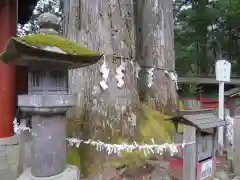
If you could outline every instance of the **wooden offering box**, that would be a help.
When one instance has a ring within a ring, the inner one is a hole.
[[[174,143],[179,144],[183,144],[183,133],[178,133],[178,124],[183,124],[189,126],[196,127],[196,144],[195,142],[196,150],[196,165],[195,169],[196,173],[196,180],[205,180],[210,179],[214,176],[216,167],[216,160],[215,155],[217,139],[217,127],[223,126],[227,125],[225,121],[221,120],[217,117],[210,111],[202,111],[192,111],[184,112],[185,115],[177,116],[167,119],[171,120],[175,127],[174,132]],[[183,156],[184,150],[182,145],[177,145],[178,153],[175,153],[170,159],[170,173],[173,179],[183,180]]]

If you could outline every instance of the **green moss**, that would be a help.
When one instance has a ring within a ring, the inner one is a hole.
[[[91,150],[95,150],[94,148],[88,145],[82,144],[81,145],[79,148],[74,148],[67,152],[66,162],[69,164],[74,165],[76,165],[81,171],[81,177],[85,177],[90,174],[97,171],[97,165],[96,167],[95,163],[89,163],[89,153],[91,157],[91,154],[88,152],[95,152]],[[67,136],[70,137],[74,137],[79,135],[86,131],[87,128],[83,128],[83,123],[87,121],[85,115],[83,115],[77,119],[68,119],[67,130]],[[78,138],[84,139],[82,136]]]
[[[58,47],[58,48],[67,53],[73,55],[90,56],[97,55],[101,54],[99,52],[95,52],[90,50],[86,48],[81,47],[75,43],[69,40],[67,40],[60,36],[56,35],[38,34],[32,34],[34,35],[30,35],[18,37],[16,39],[21,41],[29,45],[37,47],[46,46]]]
[[[136,136],[136,141],[140,144],[152,144],[151,138],[152,139],[153,138],[155,143],[160,144],[167,143],[171,143],[172,141],[174,126],[170,121],[166,121],[167,116],[160,112],[153,109],[148,106],[143,104],[140,109],[137,116],[138,116],[137,123],[138,121],[138,127],[137,127],[139,131],[137,138]],[[153,154],[148,154],[147,156],[143,153],[145,152],[136,151],[132,152],[122,151],[122,156],[121,161],[120,161],[116,159],[110,164],[113,165],[118,166],[123,165],[119,162],[130,164],[132,164],[130,165],[141,163],[145,161],[150,158]],[[183,126],[179,124],[179,128],[178,130],[179,132],[183,132]],[[125,142],[132,143],[127,141],[127,139],[119,139],[120,142]]]
[[[67,152],[66,157],[66,161],[68,164],[75,165],[79,167],[80,167],[81,164],[79,163],[81,163],[79,154],[79,150],[78,148],[75,148],[71,149],[71,150]]]
[[[68,164],[75,165],[79,168],[81,168],[81,163],[80,152],[80,148],[77,148],[75,147],[67,151],[66,158],[66,163]],[[66,134],[67,132],[67,137],[72,137],[73,133],[76,132],[77,128],[76,130],[76,124],[74,120],[70,119],[68,119],[67,129],[65,130],[67,130]]]

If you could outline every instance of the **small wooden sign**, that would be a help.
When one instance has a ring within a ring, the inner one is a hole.
[[[230,82],[231,67],[231,63],[225,60],[218,60],[216,63],[216,79],[217,81],[226,82]]]

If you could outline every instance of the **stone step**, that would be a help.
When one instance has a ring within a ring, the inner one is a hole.
[[[215,179],[213,180],[230,180],[230,179],[227,173],[223,171],[219,171],[221,172],[216,172]]]
[[[0,176],[2,180],[16,180],[17,179],[17,175],[13,172],[11,172],[7,170],[0,170]]]

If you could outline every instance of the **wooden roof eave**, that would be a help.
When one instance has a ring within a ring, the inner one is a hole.
[[[195,124],[192,123],[186,119],[182,116],[176,116],[174,117],[173,117],[165,119],[165,120],[169,120],[174,124],[179,124],[195,127],[197,129],[201,130],[201,128]]]
[[[216,81],[216,78],[214,77],[193,77],[181,76],[178,78],[178,82],[181,84],[187,84],[191,83],[200,84],[217,84],[220,82]],[[229,84],[240,85],[240,78],[238,78],[232,77],[230,82],[226,82],[226,84]]]
[[[196,128],[201,131],[203,131],[210,128],[214,128],[227,125],[227,122],[223,120],[221,120],[213,114],[208,112],[207,113],[191,114],[179,116],[171,117],[172,118],[168,118],[165,120],[169,120],[173,123],[176,124],[181,124],[189,126],[192,126]]]

